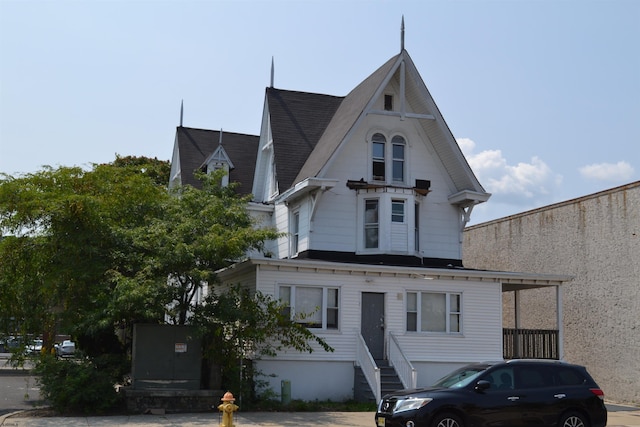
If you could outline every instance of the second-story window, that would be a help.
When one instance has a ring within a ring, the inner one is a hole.
[[[381,181],[385,181],[386,179],[385,150],[386,152],[386,139],[381,133],[375,133],[372,138],[372,176],[373,180]]]
[[[417,253],[420,249],[420,232],[419,228],[420,208],[420,204],[415,202],[414,207],[414,248]]]
[[[365,199],[364,226],[364,231],[365,249],[373,249],[379,247],[379,199]]]
[[[405,223],[405,200],[392,200],[392,222],[399,223]]]
[[[292,213],[291,220],[290,230],[291,236],[291,255],[296,255],[299,251],[299,238],[300,216],[299,211],[297,211]]]

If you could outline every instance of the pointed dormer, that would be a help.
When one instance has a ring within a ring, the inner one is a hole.
[[[230,171],[235,168],[229,156],[225,150],[223,144],[223,132],[221,128],[219,135],[219,140],[218,145],[214,152],[205,159],[201,168],[205,173],[211,173],[216,170],[222,169],[225,170],[225,175],[222,180],[222,185],[228,187]]]

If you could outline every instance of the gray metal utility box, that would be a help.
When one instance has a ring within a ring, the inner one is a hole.
[[[183,390],[199,390],[201,373],[201,341],[193,327],[185,326],[147,324],[135,324],[133,332],[132,374],[132,388],[137,390],[148,389]]]

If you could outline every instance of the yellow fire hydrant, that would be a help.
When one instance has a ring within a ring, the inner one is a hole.
[[[234,405],[235,399],[232,393],[228,391],[224,395],[221,400],[223,403],[218,406],[219,411],[223,412],[222,417],[222,422],[219,427],[234,427],[233,420],[233,413],[239,409],[239,406]]]

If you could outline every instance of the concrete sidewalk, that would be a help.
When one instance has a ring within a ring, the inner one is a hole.
[[[212,413],[150,415],[113,416],[103,417],[62,417],[32,418],[20,417],[20,414],[8,415],[4,420],[0,417],[0,427],[95,427],[129,426],[142,427],[166,427],[170,426],[191,427],[201,426],[216,427],[220,425],[221,421],[218,413]],[[286,427],[315,426],[375,427],[374,412],[300,412],[289,413],[263,412],[256,412],[254,413],[238,413],[234,418],[234,427],[271,427],[282,426]]]
[[[124,426],[147,427],[191,427],[202,426],[215,427],[220,425],[219,413],[211,413],[185,414],[146,415],[91,417],[56,417],[30,418],[15,414],[0,416],[0,427],[107,427]],[[246,413],[238,412],[234,418],[235,427],[298,427],[302,426],[363,427],[375,427],[374,412],[295,412],[291,413],[261,412],[250,412]],[[640,427],[640,408],[636,408],[617,405],[609,405],[609,427]]]

